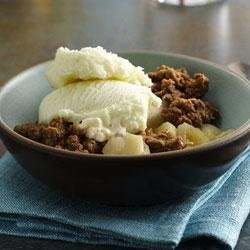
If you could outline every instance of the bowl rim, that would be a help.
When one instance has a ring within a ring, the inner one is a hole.
[[[118,159],[123,160],[135,160],[150,159],[169,158],[184,157],[203,153],[204,152],[213,150],[230,144],[236,141],[246,135],[250,133],[250,119],[249,119],[233,132],[230,134],[224,137],[202,145],[187,149],[183,150],[176,150],[165,152],[156,153],[140,155],[114,155],[92,154],[86,154],[79,152],[72,151],[51,147],[27,138],[18,134],[6,124],[2,118],[0,112],[0,130],[1,130],[10,137],[20,143],[30,147],[36,150],[44,152],[50,154],[61,156],[66,156],[70,158],[92,159],[96,159],[105,160],[103,159],[116,160]],[[182,54],[174,53],[168,53],[155,51],[145,50],[130,50],[128,51],[117,51],[115,52],[121,55],[138,54],[143,55],[168,56],[182,59],[186,59],[190,61],[196,61],[196,62],[212,66],[229,74],[233,75],[240,80],[245,85],[250,89],[250,82],[246,79],[230,70],[225,66],[203,59]],[[39,67],[43,67],[48,64],[50,60],[45,62],[37,64],[21,72],[13,77],[4,84],[2,86],[0,89],[0,97],[10,88],[13,81],[17,80],[20,76],[28,74]]]

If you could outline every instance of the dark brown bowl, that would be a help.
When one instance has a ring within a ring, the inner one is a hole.
[[[36,120],[38,107],[42,98],[51,90],[45,76],[46,63],[34,67],[20,74],[8,82],[3,88],[0,94],[0,135],[7,148],[19,163],[33,176],[49,186],[68,192],[77,194],[87,200],[119,205],[151,204],[158,203],[181,196],[185,193],[192,193],[195,189],[214,181],[228,170],[241,152],[248,146],[250,138],[250,102],[250,87],[247,81],[240,77],[221,67],[205,61],[180,55],[152,53],[137,53],[123,53],[122,55],[137,65],[144,66],[146,71],[152,70],[160,64],[167,64],[175,67],[180,66],[186,67],[190,72],[204,72],[210,79],[210,88],[207,98],[217,105],[222,113],[222,118],[219,124],[222,128],[237,128],[235,132],[224,138],[195,148],[177,151],[140,156],[124,156],[88,155],[49,147],[30,140],[19,135],[12,130],[15,125],[22,123]]]

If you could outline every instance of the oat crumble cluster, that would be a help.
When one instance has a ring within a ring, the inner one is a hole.
[[[14,128],[15,131],[23,136],[46,145],[54,147],[68,150],[73,151],[77,151],[85,153],[101,153],[103,148],[104,144],[96,141],[94,139],[90,139],[86,137],[86,130],[78,127],[69,122],[67,122],[62,118],[59,117],[54,119],[47,125],[36,123],[30,123],[18,125]]]

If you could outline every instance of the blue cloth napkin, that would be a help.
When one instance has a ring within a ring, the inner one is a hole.
[[[79,242],[91,244],[101,244],[142,248],[165,249],[174,248],[183,240],[204,235],[214,237],[225,244],[226,249],[233,249],[236,244],[241,228],[250,210],[250,151],[246,150],[235,162],[229,171],[211,185],[206,186],[196,191],[193,195],[181,200],[170,201],[160,205],[144,207],[114,207],[92,204],[88,202],[71,197],[65,196],[58,192],[53,191],[41,184],[24,171],[8,153],[0,160],[0,233],[21,236],[30,236],[51,239],[57,239],[74,242]]]

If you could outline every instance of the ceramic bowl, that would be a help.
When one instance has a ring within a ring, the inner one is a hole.
[[[48,63],[44,63],[27,70],[10,80],[2,89],[0,96],[0,135],[7,148],[21,166],[37,179],[53,188],[76,194],[84,199],[99,202],[119,205],[154,204],[177,198],[184,194],[188,194],[201,187],[214,181],[228,170],[238,156],[249,144],[250,136],[250,85],[246,80],[236,75],[225,68],[206,61],[195,58],[180,55],[143,52],[134,52],[132,53],[120,53],[123,57],[128,58],[133,64],[143,66],[146,72],[153,70],[159,65],[164,64],[176,67],[186,67],[190,73],[201,72],[207,75],[210,80],[210,88],[206,98],[217,106],[220,110],[222,117],[217,125],[223,129],[236,128],[234,133],[221,139],[204,145],[189,149],[141,156],[114,156],[83,154],[49,147],[30,140],[19,135],[13,131],[13,127],[18,124],[37,120],[38,107],[43,97],[51,91],[45,73]]]

